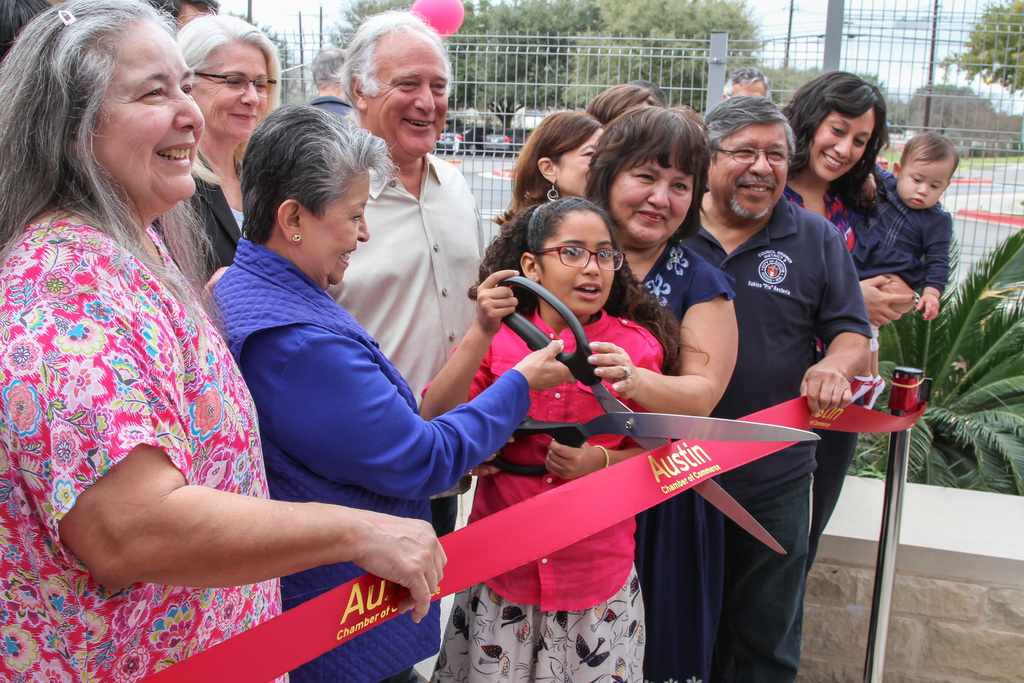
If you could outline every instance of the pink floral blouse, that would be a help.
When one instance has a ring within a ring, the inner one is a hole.
[[[25,681],[135,681],[280,613],[277,581],[227,589],[200,589],[139,583],[114,593],[101,587],[60,539],[58,522],[75,504],[77,496],[141,443],[161,447],[189,483],[265,499],[267,492],[254,406],[233,360],[208,318],[192,318],[151,273],[104,235],[85,225],[30,225],[0,268],[0,672]],[[166,262],[170,262],[159,236],[149,232]]]

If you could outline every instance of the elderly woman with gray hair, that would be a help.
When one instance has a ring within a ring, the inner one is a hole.
[[[0,170],[0,533],[1,676],[18,680],[134,681],[227,639],[280,613],[278,577],[319,565],[349,561],[412,590],[398,605],[424,618],[443,571],[444,552],[429,526],[421,521],[321,503],[297,504],[269,500],[254,406],[235,363],[205,311],[199,249],[201,229],[185,201],[195,192],[191,171],[204,122],[191,96],[192,74],[178,48],[169,19],[145,3],[125,0],[72,0],[45,11],[28,24],[0,68],[0,145],[5,151]],[[151,225],[160,216],[160,234]]]
[[[213,291],[222,314],[229,345],[257,405],[271,497],[289,502],[315,500],[428,520],[428,498],[453,486],[467,470],[486,460],[505,443],[529,409],[529,389],[551,388],[564,381],[568,371],[554,359],[559,343],[532,354],[476,399],[429,422],[420,418],[409,386],[355,319],[325,291],[343,279],[352,252],[369,237],[363,215],[372,181],[385,183],[394,171],[384,142],[345,120],[315,107],[295,105],[272,111],[251,137],[243,165],[242,186],[247,228],[231,265]],[[418,627],[404,616],[391,620],[292,672],[292,681],[379,681],[435,653],[440,643],[438,607]],[[363,571],[349,562],[304,571],[281,580],[285,609],[358,576]],[[496,285],[512,271],[502,271],[485,283],[478,314],[481,324],[494,324],[516,304],[509,288]]]

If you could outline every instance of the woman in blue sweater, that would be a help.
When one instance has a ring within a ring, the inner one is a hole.
[[[290,106],[273,111],[251,136],[243,164],[242,187],[246,226],[232,264],[213,290],[232,352],[257,405],[271,498],[293,501],[321,501],[428,520],[428,497],[451,488],[465,472],[499,450],[529,410],[529,389],[547,389],[565,381],[568,371],[554,359],[558,343],[531,355],[475,400],[433,420],[420,419],[412,391],[367,332],[325,290],[343,278],[351,253],[370,236],[362,216],[372,179],[386,182],[393,169],[384,142],[337,116],[312,107]],[[437,602],[427,618],[417,625],[406,616],[395,618],[292,672],[291,681],[380,681],[437,652],[440,640]],[[302,572],[282,579],[283,606],[288,609],[363,573],[357,566],[345,562]],[[509,288],[495,286],[509,271],[488,280],[478,315],[493,325],[517,304]]]

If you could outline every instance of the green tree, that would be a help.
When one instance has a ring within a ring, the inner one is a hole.
[[[1016,149],[1016,143],[1020,139],[1021,117],[997,110],[989,98],[979,95],[969,87],[938,83],[929,94],[927,87],[919,88],[911,98],[906,113],[906,126],[923,128],[925,103],[930,100],[928,128],[949,136],[966,157],[976,152],[1008,152]]]
[[[404,10],[409,9],[411,3],[406,0],[353,0],[344,7],[342,14],[342,23],[349,33],[354,31],[364,19],[375,14],[389,10]]]
[[[480,1],[474,5],[467,4],[467,13],[460,32],[448,40],[456,74],[456,88],[452,101],[497,115],[503,128],[509,127],[513,112],[522,107],[547,109],[565,106],[565,91],[575,67],[577,37],[601,30],[600,9],[593,0],[511,0],[507,2]]]
[[[759,32],[745,0],[631,0],[627,3],[620,0],[596,0],[601,6],[605,35],[646,36],[685,38],[707,38],[712,31],[728,31],[730,42],[757,40]]]
[[[955,63],[958,68],[972,77],[981,76],[987,83],[998,82],[1013,93],[1024,90],[1024,69],[1021,64],[1024,51],[1024,0],[1004,0],[987,6],[965,45],[966,50],[951,56],[945,63]]]
[[[929,323],[918,314],[909,314],[882,330],[881,357],[888,374],[894,366],[918,367],[933,380],[932,396],[924,416],[912,430],[909,481],[1019,495],[1024,495],[1024,286],[1024,232],[1016,232],[972,268],[965,280],[949,287],[937,318]],[[855,472],[879,475],[885,471],[886,440],[867,437],[861,443],[867,447],[854,462]]]

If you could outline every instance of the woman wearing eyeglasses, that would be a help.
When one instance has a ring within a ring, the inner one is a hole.
[[[205,118],[205,127],[193,171],[197,188],[195,196],[213,250],[206,266],[206,276],[211,276],[218,268],[231,264],[241,231],[243,216],[239,173],[244,149],[257,124],[280,102],[280,64],[276,47],[262,31],[240,19],[225,15],[200,17],[188,23],[178,34],[178,41],[188,66],[194,70],[193,97]]]

